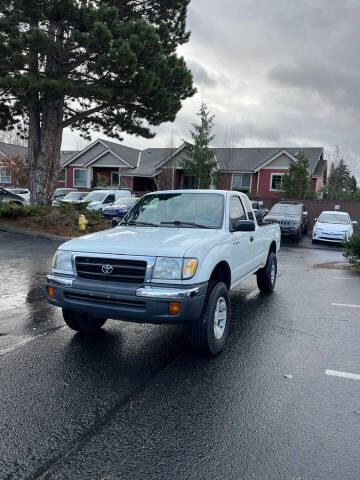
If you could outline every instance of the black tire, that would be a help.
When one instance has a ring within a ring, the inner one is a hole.
[[[297,232],[296,231],[295,240],[297,242],[299,242],[301,239],[302,233],[301,228],[301,226]]]
[[[262,293],[266,293],[266,294],[270,293],[274,290],[276,282],[277,268],[277,258],[275,252],[270,252],[265,266],[257,272],[257,283],[258,287]],[[275,273],[273,278],[272,271],[274,265]]]
[[[229,331],[231,313],[230,296],[227,286],[222,282],[218,282],[209,286],[209,291],[204,306],[203,312],[200,318],[192,324],[192,339],[193,349],[200,353],[208,355],[218,355],[223,349],[227,339]],[[222,327],[219,322],[215,329],[215,317],[217,306],[219,310],[218,314],[224,311],[220,309],[226,305],[225,318],[225,322]],[[214,333],[216,329],[217,335]]]
[[[315,239],[312,239],[312,243],[315,244],[319,242]]]
[[[107,319],[92,316],[85,313],[77,312],[65,309],[62,309],[64,321],[71,329],[82,333],[91,334],[96,333],[105,323]]]
[[[308,223],[307,223],[304,230],[304,234],[308,234],[308,227],[309,227]]]

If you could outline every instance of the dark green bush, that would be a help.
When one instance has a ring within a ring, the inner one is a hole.
[[[39,215],[43,216],[47,214],[48,210],[48,207],[41,206],[35,205],[28,205],[6,204],[0,204],[0,217],[9,218],[25,217]]]
[[[350,239],[343,242],[343,254],[347,261],[352,265],[356,266],[360,266],[360,233],[354,233]]]

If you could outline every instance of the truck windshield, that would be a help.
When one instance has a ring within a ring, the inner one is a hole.
[[[221,228],[223,223],[224,201],[224,195],[213,193],[169,193],[163,194],[159,193],[145,196],[133,207],[131,211],[125,218],[123,224],[133,224],[144,225],[148,224],[166,227],[205,228],[217,229]]]

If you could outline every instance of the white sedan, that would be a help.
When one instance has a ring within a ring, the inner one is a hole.
[[[349,214],[347,212],[333,211],[323,211],[316,220],[313,230],[312,237],[312,242],[320,241],[337,242],[341,242],[345,239],[351,238],[353,231],[353,225],[357,224],[357,221],[351,221]]]

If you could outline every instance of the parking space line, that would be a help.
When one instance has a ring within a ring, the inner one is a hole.
[[[348,307],[353,308],[360,308],[360,305],[347,304],[335,303],[331,303],[332,306]]]
[[[360,374],[356,374],[345,372],[338,371],[334,370],[325,370],[325,374],[331,376],[335,376],[352,379],[359,380],[360,380]]]

